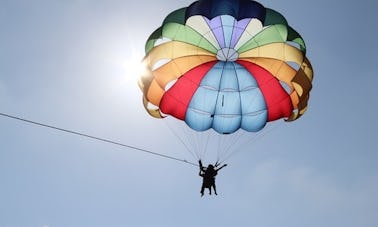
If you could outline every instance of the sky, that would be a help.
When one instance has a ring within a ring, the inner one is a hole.
[[[0,116],[0,227],[50,227],[193,226],[224,226],[291,227],[378,226],[378,134],[376,88],[378,82],[376,70],[378,46],[375,41],[378,34],[378,2],[373,0],[343,2],[326,0],[308,1],[291,0],[283,1],[264,0],[259,3],[282,13],[307,42],[307,55],[314,68],[314,79],[309,108],[303,117],[292,123],[282,122],[238,151],[227,163],[230,164],[217,175],[218,196],[200,196],[201,179],[195,166],[130,149],[18,121]],[[188,5],[193,1],[161,0],[136,1],[114,0],[0,0],[0,112],[115,141],[155,152],[186,159],[188,154],[183,145],[161,120],[154,119],[145,112],[141,100],[142,95],[137,85],[137,65],[144,54],[144,43],[151,32],[157,28],[169,12]]]

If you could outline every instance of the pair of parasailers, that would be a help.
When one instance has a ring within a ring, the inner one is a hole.
[[[212,190],[213,188],[214,190],[215,195],[217,195],[215,181],[215,177],[220,169],[228,165],[226,164],[225,164],[218,168],[217,165],[213,165],[211,164],[207,166],[209,167],[204,167],[201,161],[200,159],[199,162],[199,167],[200,171],[199,174],[203,179],[201,190],[200,192],[202,197],[204,194],[205,187],[209,189],[209,193],[211,196]]]

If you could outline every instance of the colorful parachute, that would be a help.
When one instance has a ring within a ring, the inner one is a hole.
[[[305,55],[306,49],[304,41],[300,35],[289,26],[285,18],[280,14],[272,9],[266,8],[256,1],[246,0],[200,0],[187,7],[174,11],[166,17],[161,27],[156,30],[148,39],[145,48],[146,55],[143,61],[146,67],[146,71],[139,81],[139,85],[143,93],[143,103],[148,113],[154,117],[161,118],[170,115],[185,122],[191,128],[197,131],[204,131],[212,128],[220,134],[229,134],[241,129],[252,132],[256,132],[262,129],[268,122],[283,118],[288,121],[292,121],[300,117],[306,111],[312,84],[313,73],[311,65]]]

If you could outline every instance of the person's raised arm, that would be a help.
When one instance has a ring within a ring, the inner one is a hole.
[[[205,171],[205,168],[204,168],[201,160],[199,160],[199,165],[200,171]]]
[[[227,164],[222,165],[220,168],[219,168],[215,171],[218,171],[227,166]]]

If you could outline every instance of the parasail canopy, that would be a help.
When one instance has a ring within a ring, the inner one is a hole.
[[[157,118],[163,118],[168,115],[183,121],[191,128],[197,131],[204,131],[211,128],[221,134],[230,134],[241,129],[251,132],[256,132],[262,129],[268,122],[283,119],[287,121],[293,121],[303,115],[307,108],[313,77],[312,67],[306,56],[306,46],[302,37],[292,28],[281,14],[254,1],[248,0],[200,0],[187,7],[174,11],[167,16],[160,27],[151,34],[146,43],[145,48],[146,55],[143,60],[146,70],[139,80],[139,85],[143,93],[143,104],[150,115]]]

